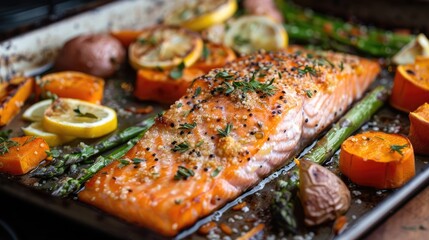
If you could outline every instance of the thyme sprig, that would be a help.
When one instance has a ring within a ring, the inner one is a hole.
[[[118,168],[122,168],[130,164],[131,162],[129,160],[125,159],[117,159],[118,163],[119,161]]]
[[[152,45],[156,45],[157,43],[157,41],[155,37],[151,37],[149,38],[141,38],[137,39],[137,42],[144,45],[145,44]]]
[[[231,123],[227,123],[226,127],[224,128],[226,129],[217,129],[218,135],[222,137],[227,137],[230,133],[233,128],[233,125]]]
[[[315,68],[311,67],[306,65],[303,69],[298,69],[298,73],[301,75],[311,74],[309,75],[311,76],[317,77],[315,76],[317,76],[317,72]]]
[[[175,80],[176,80],[182,77],[183,75],[183,71],[185,68],[186,67],[184,62],[181,62],[177,67],[173,68],[169,74],[169,76]]]
[[[210,174],[212,178],[213,178],[219,175],[219,173],[224,169],[222,167],[218,167],[212,171],[211,174]]]
[[[3,155],[7,153],[11,147],[18,146],[19,144],[18,142],[11,140],[7,138],[0,137],[0,155]]]
[[[274,95],[276,88],[273,84],[274,82],[274,78],[264,83],[260,82],[261,81],[256,80],[256,76],[257,72],[254,72],[252,76],[249,81],[238,81],[226,82],[228,81],[223,82],[221,86],[218,87],[214,90],[217,92],[221,92],[225,94],[230,94],[238,90],[239,90],[245,93],[250,92],[254,92],[259,93],[270,96]]]
[[[0,137],[3,138],[9,138],[11,133],[13,132],[11,131],[13,130],[10,129],[6,130],[0,131]]]
[[[197,125],[197,123],[195,122],[191,123],[189,123],[179,124],[179,129],[188,130],[194,129]]]
[[[207,60],[209,57],[211,53],[209,47],[208,49],[207,44],[204,44],[202,52],[202,59]]]
[[[218,72],[215,76],[217,78],[222,78],[228,80],[232,79],[234,76],[230,74],[226,71],[222,71]]]
[[[408,144],[403,144],[405,145],[391,145],[390,147],[390,151],[393,152],[397,152],[401,155],[403,155],[403,154],[402,150],[407,147],[408,147]]]
[[[72,110],[76,113],[77,118],[78,117],[85,117],[94,119],[98,119],[98,118],[95,114],[88,112],[84,113],[80,110],[79,106],[75,109]]]
[[[313,92],[312,91],[307,89],[308,90],[304,90],[308,98],[312,98],[313,94]]]
[[[183,142],[174,146],[172,150],[174,152],[178,152],[183,153],[189,150],[190,148],[190,147],[189,143],[185,141],[186,142]]]
[[[185,167],[181,166],[179,166],[175,176],[174,175],[174,180],[186,180],[190,177],[194,176],[195,175],[194,171]]]

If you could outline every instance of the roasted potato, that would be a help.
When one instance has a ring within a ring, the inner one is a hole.
[[[78,71],[93,75],[100,77],[107,77],[112,75],[120,66],[124,60],[125,56],[125,50],[119,41],[115,38],[106,34],[95,34],[91,35],[82,35],[71,39],[65,43],[59,53],[55,63],[55,68],[60,71]]]

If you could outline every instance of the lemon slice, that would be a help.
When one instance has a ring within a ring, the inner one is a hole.
[[[117,128],[117,117],[116,113],[113,109],[103,106],[75,99],[63,98],[59,98],[52,103],[50,107],[46,110],[42,121],[44,129],[50,132],[64,135],[68,135],[83,138],[96,138],[107,134],[113,131]]]
[[[61,145],[67,143],[77,138],[73,136],[68,136],[53,134],[55,133],[46,132],[43,128],[41,122],[34,122],[28,126],[23,128],[22,129],[25,135],[30,136],[34,136],[43,138],[47,143],[50,147],[53,147]]]
[[[225,44],[240,53],[247,54],[254,52],[261,49],[268,50],[278,50],[287,47],[288,41],[287,33],[281,24],[266,16],[244,16],[231,23],[226,31],[224,39]]]
[[[129,59],[130,63],[135,69],[148,68],[172,68],[179,65],[183,62],[185,66],[189,66],[198,60],[202,52],[203,42],[199,34],[183,28],[170,26],[156,26],[142,31],[142,33],[138,36],[136,41],[129,46]]]
[[[44,115],[44,111],[51,105],[52,101],[51,99],[47,99],[36,103],[31,106],[24,112],[22,116],[25,120],[34,121],[40,121],[43,119]]]
[[[225,21],[229,18],[233,16],[237,9],[237,0],[192,0],[184,3],[181,7],[177,8],[169,15],[164,19],[164,23],[168,25],[179,25],[188,28],[192,30],[199,31],[207,28],[211,26]]]

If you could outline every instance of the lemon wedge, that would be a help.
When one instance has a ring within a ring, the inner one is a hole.
[[[28,126],[23,128],[22,129],[25,135],[30,136],[34,136],[43,138],[47,143],[50,147],[53,147],[65,144],[77,138],[73,136],[68,136],[53,134],[55,133],[46,132],[43,128],[41,122],[34,122]]]
[[[225,45],[231,47],[239,53],[248,54],[261,49],[268,50],[279,50],[287,47],[288,43],[288,36],[286,31],[281,24],[266,16],[246,16],[239,18],[231,23],[225,33],[224,40]]]
[[[170,14],[164,19],[164,23],[168,25],[179,25],[192,30],[200,31],[209,27],[216,24],[221,23],[233,16],[237,9],[237,0],[192,0],[190,1],[186,1],[181,7],[177,8]]]
[[[429,41],[427,37],[423,34],[419,34],[416,38],[402,48],[392,59],[395,64],[400,65],[411,64],[415,62],[416,58],[420,57],[424,57],[428,58],[429,56]]]
[[[129,59],[130,63],[135,69],[148,68],[164,68],[168,69],[179,65],[182,63],[186,66],[190,66],[198,60],[201,55],[203,47],[203,42],[200,36],[195,32],[183,28],[170,26],[158,26],[146,29],[141,32],[136,41],[129,46]]]
[[[32,121],[40,121],[43,119],[44,115],[44,111],[51,105],[52,101],[51,99],[47,99],[36,103],[32,105],[24,112],[22,116],[25,120]]]
[[[50,132],[64,135],[68,135],[83,138],[96,138],[107,134],[113,131],[117,128],[117,117],[116,113],[113,109],[103,106],[75,99],[64,98],[56,99],[45,112],[44,117],[42,122],[44,129]]]

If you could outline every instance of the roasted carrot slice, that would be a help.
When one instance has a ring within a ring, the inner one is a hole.
[[[390,99],[390,104],[394,107],[400,110],[408,112],[416,110],[419,106],[426,102],[429,102],[429,61],[421,59],[414,64],[406,65],[402,65],[398,66],[395,76],[394,81],[392,92]]]
[[[198,233],[202,235],[208,235],[212,229],[216,228],[217,227],[217,223],[213,221],[211,221],[203,225],[199,228]]]
[[[342,143],[339,164],[340,170],[343,174],[350,178],[351,181],[359,185],[373,187],[383,189],[397,188],[403,185],[415,175],[415,164],[413,148],[408,138],[398,134],[391,134],[373,131],[369,131],[350,137]]]
[[[224,45],[212,43],[205,43],[203,50],[203,53],[198,61],[191,66],[191,67],[200,69],[206,73],[215,68],[219,68],[224,66],[228,62],[232,61],[236,59],[236,55],[232,49]]]
[[[14,116],[20,111],[21,107],[24,103],[31,93],[33,88],[34,82],[33,78],[18,77],[13,79],[9,83],[1,85],[1,93],[0,100],[1,98],[0,107],[0,126],[3,126],[9,123]]]
[[[8,139],[1,139],[0,148],[0,171],[8,173],[14,175],[19,175],[24,174],[35,168],[39,163],[47,157],[46,151],[49,151],[49,147],[43,138],[28,136],[23,136],[25,137],[20,137]]]
[[[59,72],[48,74],[44,76],[40,79],[36,81],[36,95],[45,94],[48,92],[55,94],[59,97],[66,98],[73,98],[82,100],[97,104],[101,103],[103,97],[104,85],[105,84],[103,79],[90,75],[78,72],[70,71],[65,71],[63,72]]]
[[[144,69],[138,70],[137,77],[134,94],[138,99],[143,100],[147,100],[170,104],[173,103],[185,94],[187,89],[195,78],[204,74],[202,70],[194,68],[186,68],[180,71],[183,71],[176,76],[171,72],[177,70],[162,70]],[[178,77],[176,79],[172,77]]]
[[[141,33],[143,31],[139,30],[122,30],[118,31],[114,31],[109,34],[111,35],[121,42],[122,45],[127,48],[132,42],[134,42]]]
[[[410,125],[409,138],[413,146],[415,152],[420,154],[429,155],[429,104],[425,103],[418,108],[414,111],[409,113]]]
[[[244,234],[238,238],[236,239],[239,240],[248,240],[252,239],[264,229],[265,225],[263,224],[259,224],[254,227],[248,232]]]

